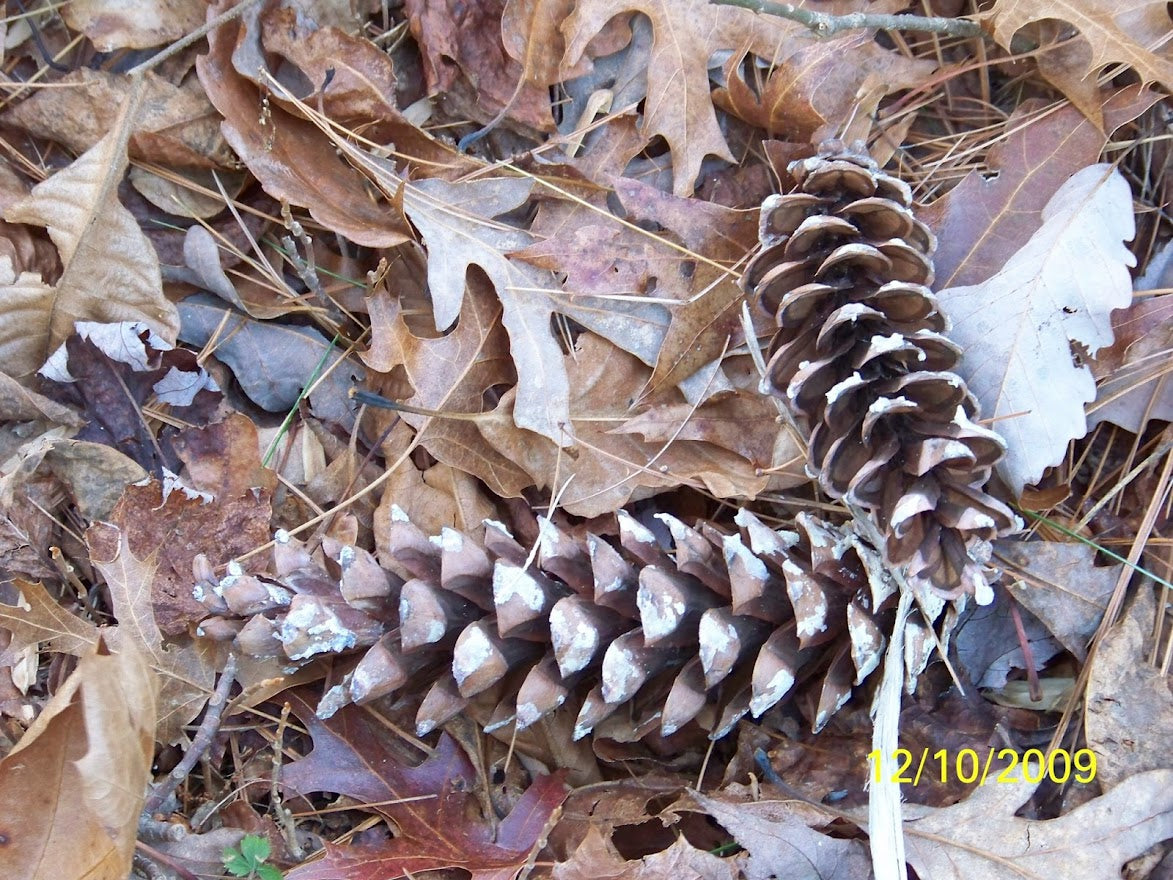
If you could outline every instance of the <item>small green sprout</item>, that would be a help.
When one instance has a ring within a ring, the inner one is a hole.
[[[259,835],[247,834],[241,840],[238,846],[225,848],[222,857],[226,869],[231,875],[249,880],[283,880],[282,872],[276,867],[265,863],[271,852],[269,841]]]

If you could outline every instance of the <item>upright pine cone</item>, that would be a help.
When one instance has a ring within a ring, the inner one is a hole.
[[[991,601],[990,541],[1023,527],[1011,510],[982,490],[1005,447],[999,435],[975,424],[979,406],[954,369],[961,352],[941,334],[949,327],[930,289],[935,236],[911,214],[911,192],[905,183],[883,172],[863,150],[830,140],[816,156],[790,165],[798,190],[766,199],[760,212],[761,251],[747,268],[743,284],[764,310],[775,317],[777,327],[763,389],[785,399],[809,430],[809,468],[826,494],[866,510],[884,537],[886,558],[948,599],[971,593],[981,605]]]

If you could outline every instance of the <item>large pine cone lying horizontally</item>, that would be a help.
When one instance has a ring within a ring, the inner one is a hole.
[[[761,251],[746,269],[744,286],[777,323],[764,390],[783,398],[809,429],[809,466],[825,493],[867,511],[884,537],[886,558],[948,599],[970,593],[983,605],[991,600],[990,541],[1023,527],[1011,510],[982,490],[1005,447],[999,435],[975,424],[978,406],[954,368],[960,351],[942,335],[948,324],[930,290],[934,235],[911,214],[909,186],[880,170],[864,151],[828,141],[817,156],[793,163],[789,169],[798,182],[796,192],[768,197],[761,210]]]
[[[693,528],[666,514],[656,514],[663,536],[621,511],[613,537],[574,537],[542,518],[536,556],[527,566],[528,552],[500,525],[488,521],[483,542],[452,529],[429,538],[396,508],[385,546],[388,571],[364,550],[327,538],[314,553],[287,535],[278,540],[271,572],[260,576],[235,569],[219,580],[197,565],[196,597],[213,613],[202,625],[207,634],[234,640],[239,651],[300,663],[322,654],[352,653],[361,657],[346,678],[324,698],[320,713],[389,695],[424,694],[416,718],[421,735],[462,711],[474,711],[489,730],[515,722],[522,729],[564,705],[576,714],[575,737],[594,732],[629,741],[652,733],[670,734],[695,720],[715,738],[725,735],[746,713],[758,716],[792,693],[816,730],[822,727],[880,662],[892,622],[897,589],[878,554],[847,526],[832,526],[800,513],[796,532],[775,531],[744,510],[735,519],[741,531],[727,535],[705,520]],[[953,604],[925,594],[906,631],[910,684],[928,660],[937,639],[928,627],[938,621],[945,636],[957,614]]]

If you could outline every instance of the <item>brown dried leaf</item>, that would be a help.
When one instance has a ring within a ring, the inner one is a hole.
[[[372,327],[372,350],[363,356],[366,364],[385,373],[401,366],[415,393],[404,401],[412,406],[443,412],[479,413],[485,405],[485,395],[492,387],[513,385],[517,380],[509,355],[507,336],[501,322],[502,306],[480,278],[470,278],[457,326],[446,335],[430,339],[413,336],[403,319],[399,305],[382,292],[368,301]],[[484,443],[474,422],[458,418],[450,419],[402,413],[402,419],[418,429],[421,444],[440,460],[481,477],[497,495],[515,496],[532,481],[523,471]],[[500,417],[486,412],[485,419]]]
[[[434,751],[417,767],[405,761],[403,743],[356,706],[345,706],[327,722],[317,718],[312,705],[294,692],[286,696],[314,739],[314,749],[305,757],[283,767],[281,780],[297,792],[329,791],[347,795],[384,816],[397,829],[394,839],[367,846],[328,846],[326,858],[300,866],[284,875],[290,880],[327,880],[341,876],[358,880],[387,880],[444,867],[461,867],[480,880],[510,880],[540,845],[548,822],[566,796],[560,776],[539,776],[512,806],[511,811],[493,827],[487,817],[478,816],[475,798],[470,792],[476,777],[468,758],[451,737],[443,736]]]
[[[1110,311],[1129,305],[1132,283],[1127,269],[1136,262],[1123,243],[1134,236],[1131,193],[1123,177],[1107,164],[1085,167],[1068,179],[1045,205],[1040,228],[1010,256],[1002,255],[1002,269],[982,284],[944,289],[937,294],[943,311],[954,320],[950,338],[965,352],[956,370],[982,405],[982,416],[996,420],[995,428],[1007,441],[1007,454],[996,467],[1015,495],[1063,458],[1070,440],[1087,434],[1084,404],[1095,398],[1095,385],[1089,369],[1073,360],[1072,345],[1077,344],[1092,355],[1112,342]]]
[[[557,880],[660,880],[667,877],[694,877],[709,880],[736,880],[742,876],[735,859],[723,859],[695,847],[681,834],[668,849],[634,860],[625,860],[610,842],[595,828],[591,828],[583,842],[570,859],[554,866],[552,876]]]
[[[1135,300],[1128,308],[1113,313],[1114,344],[1099,352],[1092,364],[1092,370],[1098,381],[1096,401],[1088,407],[1089,427],[1107,420],[1139,435],[1147,422],[1154,419],[1173,421],[1173,384],[1168,375],[1173,366],[1173,298],[1165,295]]]
[[[17,606],[0,603],[0,626],[12,634],[12,641],[0,655],[0,666],[9,665],[25,647],[42,644],[47,650],[81,656],[91,650],[98,640],[98,628],[72,613],[51,597],[43,585],[18,579],[14,583],[22,599]]]
[[[753,125],[766,130],[770,136],[795,141],[818,141],[835,133],[826,131],[825,126],[841,126],[861,94],[874,84],[880,86],[880,96],[919,85],[937,68],[936,63],[926,59],[911,59],[877,44],[871,32],[856,32],[804,46],[768,70],[760,96],[738,73],[742,58],[735,55],[726,66],[728,85],[713,92],[714,103]]]
[[[196,80],[178,87],[151,72],[144,76],[145,93],[141,110],[135,120],[129,150],[134,158],[163,165],[230,168],[234,160],[220,132],[219,118]],[[53,139],[78,155],[91,148],[115,126],[120,109],[135,85],[129,76],[84,68],[66,75],[58,82],[64,87],[41,90],[3,114],[3,120],[37,136]]]
[[[985,23],[992,24],[994,39],[1009,50],[1015,33],[1026,24],[1044,19],[1060,19],[1074,26],[1091,47],[1090,62],[1085,70],[1086,75],[1096,74],[1108,64],[1123,64],[1133,68],[1144,84],[1155,82],[1173,90],[1173,63],[1161,49],[1167,41],[1171,23],[1166,4],[1160,0],[1128,0],[1124,2],[1109,0],[1087,0],[1055,2],[1041,2],[1037,0],[997,0],[983,16]]]
[[[632,357],[594,334],[583,333],[573,354],[564,359],[572,393],[567,433],[575,448],[565,452],[543,438],[517,429],[502,419],[480,423],[480,431],[496,449],[526,470],[539,487],[552,486],[560,492],[560,506],[571,513],[589,517],[612,511],[633,499],[689,482],[701,485],[720,497],[753,496],[765,488],[770,478],[757,474],[748,461],[713,445],[684,440],[667,443],[646,443],[629,434],[612,433],[612,428],[627,420],[634,393],[646,383],[651,371]],[[504,397],[498,409],[507,412],[512,400],[512,391]]]
[[[654,37],[648,68],[647,99],[642,130],[646,139],[661,135],[672,149],[673,191],[681,197],[692,194],[704,157],[710,154],[733,161],[717,120],[709,92],[707,62],[714,52],[731,49],[748,51],[766,59],[774,59],[781,45],[813,40],[802,26],[769,15],[757,15],[747,10],[714,6],[702,0],[689,0],[668,4],[650,0],[580,0],[561,28],[567,43],[565,62],[573,65],[583,56],[589,43],[614,16],[627,12],[641,12],[651,20]]]
[[[0,823],[6,876],[31,880],[55,880],[66,877],[85,877],[94,880],[121,880],[129,875],[144,792],[151,777],[156,716],[155,681],[143,656],[132,644],[121,642],[114,653],[99,639],[9,754],[0,763]]]
[[[209,53],[198,58],[196,64],[201,83],[214,106],[224,116],[223,131],[233,149],[272,197],[307,208],[318,222],[360,244],[375,247],[391,247],[412,239],[411,230],[400,210],[391,205],[370,200],[364,177],[338,156],[330,143],[313,124],[269,104],[269,115],[262,112],[262,91],[245,76],[258,76],[267,69],[257,33],[256,9],[245,15],[253,21],[248,29],[240,22],[232,22],[209,33]],[[237,43],[253,52],[242,52],[242,58],[253,58],[257,67],[243,75],[233,64]]]
[[[772,877],[785,877],[791,880],[867,880],[871,873],[871,856],[861,840],[834,838],[815,830],[812,825],[829,823],[830,817],[797,801],[747,800],[727,795],[708,796],[695,791],[689,794],[703,811],[718,821],[749,854],[738,858],[745,880],[765,880]]]
[[[173,345],[179,325],[176,307],[164,297],[157,255],[131,214],[118,201],[115,182],[127,158],[116,154],[117,140],[111,133],[74,162],[34,188],[29,197],[10,206],[5,213],[6,220],[45,226],[61,254],[63,273],[52,287],[28,273],[0,289],[0,307],[6,315],[0,331],[0,358],[9,374],[19,379],[35,371],[73,331],[75,321],[143,321]]]
[[[412,30],[421,50],[429,95],[452,91],[459,71],[476,92],[476,105],[473,109],[484,122],[503,108],[508,107],[508,115],[533,130],[547,132],[554,130],[548,86],[553,80],[543,82],[532,75],[539,63],[533,56],[544,56],[547,69],[562,57],[551,45],[529,41],[521,53],[510,57],[502,41],[503,35],[512,34],[510,41],[517,48],[519,34],[510,30],[518,23],[516,2],[509,21],[502,20],[506,0],[484,0],[471,4],[453,0],[407,0],[405,7]],[[535,3],[530,21],[535,35],[552,30],[568,10],[547,10]]]

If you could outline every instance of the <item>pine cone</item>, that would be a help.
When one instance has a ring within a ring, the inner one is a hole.
[[[386,546],[403,579],[380,568],[368,552],[326,538],[317,559],[287,535],[277,544],[273,576],[232,573],[218,581],[198,566],[196,596],[212,613],[203,630],[236,641],[238,651],[302,662],[318,654],[366,649],[350,674],[325,696],[319,711],[326,716],[352,700],[360,703],[429,685],[416,717],[421,735],[468,708],[480,708],[489,730],[514,722],[523,729],[564,704],[577,711],[576,739],[604,726],[606,735],[629,740],[655,733],[670,735],[694,719],[715,738],[723,736],[747,713],[757,717],[793,692],[817,731],[879,665],[892,621],[896,588],[877,553],[846,526],[831,526],[806,513],[797,517],[797,532],[773,531],[746,510],[735,517],[741,531],[726,535],[706,521],[694,528],[667,514],[655,515],[671,535],[662,542],[633,516],[619,512],[616,542],[593,534],[578,540],[541,517],[537,558],[527,565],[528,552],[499,524],[488,522],[483,543],[452,529],[429,538],[395,507]],[[939,616],[944,630],[951,626],[957,610],[926,594],[908,632],[910,684],[928,660],[937,639],[928,629]]]
[[[971,593],[981,605],[991,601],[990,541],[1023,528],[1011,510],[982,489],[1005,448],[999,435],[975,424],[979,406],[954,369],[961,352],[942,334],[949,325],[930,289],[935,236],[911,214],[911,192],[905,183],[881,171],[865,152],[826,142],[816,157],[793,162],[789,169],[799,183],[796,192],[768,197],[761,208],[761,250],[746,269],[743,284],[777,325],[763,389],[784,399],[809,430],[809,468],[827,495],[866,510],[884,537],[886,559],[948,599]]]

